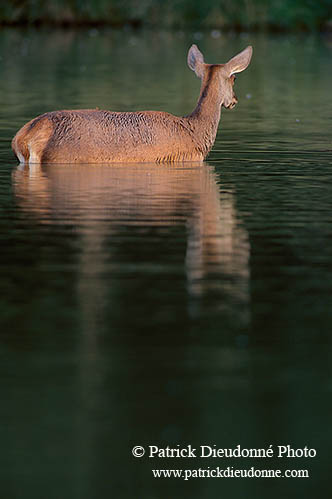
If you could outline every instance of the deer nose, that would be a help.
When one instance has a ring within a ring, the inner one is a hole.
[[[232,99],[231,104],[229,106],[230,109],[233,109],[238,102],[238,99],[234,96]]]

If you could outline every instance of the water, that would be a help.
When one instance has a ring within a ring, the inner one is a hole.
[[[191,34],[84,30],[59,32],[3,30],[0,35],[0,125],[1,380],[0,471],[2,496],[12,498],[103,499],[107,497],[157,499],[181,497],[281,497],[309,498],[327,495],[332,439],[330,430],[331,398],[332,251],[331,247],[332,195],[330,120],[331,40],[323,37],[212,37],[207,33],[198,42]],[[46,110],[99,106],[111,110],[162,109],[180,115],[192,111],[200,84],[186,66],[186,51],[194,40],[210,62],[223,62],[250,43],[255,47],[251,67],[240,75],[235,85],[240,104],[232,111],[224,111],[215,147],[205,165],[128,165],[19,167],[10,150],[10,139],[23,123]],[[232,459],[182,459],[134,458],[131,453],[133,445],[188,446],[264,448],[290,444],[293,448],[315,448],[316,458]],[[217,468],[308,469],[311,478],[275,479],[153,479],[151,469],[212,469]]]

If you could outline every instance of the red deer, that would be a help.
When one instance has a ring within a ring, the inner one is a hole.
[[[78,110],[67,110],[48,112],[35,118],[23,126],[13,138],[12,147],[20,163],[106,163],[200,161],[204,160],[214,144],[220,119],[221,106],[232,109],[238,101],[233,90],[235,74],[248,68],[252,54],[251,45],[224,64],[206,64],[202,54],[196,45],[192,45],[188,53],[188,65],[201,80],[201,89],[197,105],[192,113],[183,117],[178,117],[166,112],[151,111],[133,112],[114,112],[96,109]]]

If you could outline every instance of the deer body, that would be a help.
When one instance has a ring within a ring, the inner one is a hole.
[[[220,118],[221,106],[232,108],[237,102],[233,89],[234,73],[242,71],[247,67],[251,58],[252,50],[250,46],[226,64],[214,65],[205,64],[203,56],[194,44],[188,52],[188,65],[202,80],[200,95],[195,110],[188,116],[180,117],[164,112],[151,111],[133,112],[116,112],[97,110],[69,110],[49,112],[35,118],[22,127],[12,140],[12,148],[21,163],[97,163],[202,161],[207,155],[214,143]]]

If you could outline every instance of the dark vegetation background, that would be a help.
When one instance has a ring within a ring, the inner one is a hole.
[[[25,24],[54,24],[63,25],[106,24],[116,26],[130,25],[139,26],[171,28],[183,28],[190,27],[247,30],[300,30],[311,31],[332,29],[332,0],[0,0],[0,23],[8,25]]]

